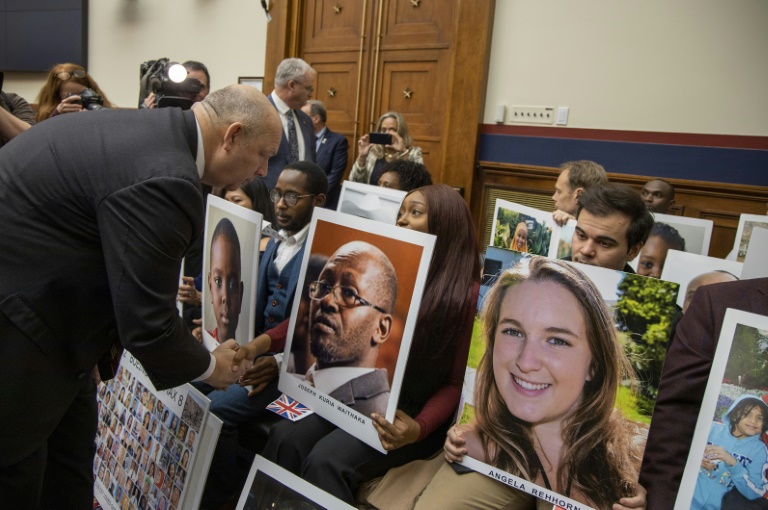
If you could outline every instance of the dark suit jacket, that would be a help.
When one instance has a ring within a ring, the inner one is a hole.
[[[269,266],[272,262],[275,256],[278,244],[271,238],[260,261],[257,283],[255,329],[256,335],[278,324],[264,325],[264,312],[266,304],[268,289],[267,281],[269,272]],[[293,301],[301,269],[301,263],[306,245],[305,242],[294,257],[296,261],[293,265],[286,294],[289,298],[286,302],[278,304],[283,308],[283,317],[287,319],[290,315]]]
[[[51,433],[99,359],[117,338],[141,363],[159,389],[177,386],[204,373],[210,362],[210,354],[194,340],[177,311],[175,302],[181,261],[194,238],[202,234],[204,210],[195,158],[197,139],[194,114],[171,108],[139,111],[109,110],[51,118],[18,136],[0,150],[0,284],[0,456],[0,467],[12,464],[39,448]]]
[[[387,373],[386,369],[375,369],[374,371],[351,380],[333,391],[330,396],[365,416],[369,416],[374,412],[384,415],[386,411],[390,394],[390,390]]]
[[[648,438],[640,479],[641,484],[648,490],[648,510],[673,508],[674,503],[690,448],[698,414],[706,387],[726,308],[733,308],[760,314],[768,315],[768,278],[764,278],[703,286],[698,289],[686,313],[678,325],[675,336],[669,347]]]
[[[267,175],[263,178],[268,190],[273,189],[282,170],[288,163],[290,151],[289,150],[288,140],[283,129],[283,133],[277,154],[269,159]],[[314,129],[310,117],[300,110],[294,110],[299,122],[297,129],[297,134],[303,137],[305,149],[305,160],[312,161],[316,161],[315,140]],[[274,102],[270,93],[267,97],[274,107]]]
[[[341,181],[347,166],[348,154],[348,141],[343,135],[333,132],[327,128],[320,142],[320,148],[317,150],[316,159],[317,164],[324,170],[328,178],[328,188],[327,199],[324,207],[332,210],[336,210],[341,188]]]

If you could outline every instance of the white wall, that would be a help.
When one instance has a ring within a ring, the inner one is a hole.
[[[98,0],[89,2],[89,61],[88,70],[111,101],[122,107],[134,107],[138,105],[139,87],[139,67],[142,62],[164,57],[177,61],[196,60],[203,62],[209,68],[213,90],[237,82],[238,76],[263,76],[266,44],[266,18],[258,0]],[[46,73],[6,73],[4,90],[15,92],[34,103],[45,80]]]
[[[495,105],[570,106],[569,127],[605,129],[749,135],[768,136],[768,3],[764,0],[646,0],[633,2],[609,0],[497,0],[484,123],[494,123]]]
[[[569,127],[628,130],[768,136],[768,15],[768,0],[647,0],[631,2],[608,0],[497,0],[484,123],[493,123],[495,105],[570,106]],[[238,76],[263,76],[267,22],[257,0],[101,0],[90,2],[89,70],[112,101],[125,108],[137,105],[140,62],[165,56],[175,60],[199,59],[209,67],[214,89],[237,81]],[[8,73],[5,88],[34,102],[45,75]]]

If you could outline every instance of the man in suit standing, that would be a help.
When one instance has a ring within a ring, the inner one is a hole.
[[[5,228],[0,243],[0,361],[0,495],[8,508],[91,508],[93,495],[93,464],[96,409],[93,367],[119,342],[140,362],[157,389],[171,388],[195,379],[223,388],[237,379],[247,363],[236,364],[232,341],[210,353],[195,341],[178,314],[175,302],[181,261],[192,242],[203,232],[204,213],[201,183],[235,190],[246,180],[266,173],[267,159],[277,151],[281,131],[278,117],[265,96],[251,87],[235,85],[216,91],[188,111],[172,108],[150,111],[107,110],[91,115],[61,115],[19,135],[0,151],[0,222]]]
[[[341,189],[341,181],[347,166],[348,154],[348,142],[345,136],[333,132],[326,126],[327,114],[324,104],[317,100],[309,100],[301,109],[309,116],[312,122],[316,139],[316,162],[325,172],[328,178],[328,198],[324,207],[335,211],[336,209]]]
[[[298,58],[289,58],[282,61],[277,69],[275,77],[275,88],[268,97],[278,112],[283,126],[283,133],[278,152],[269,161],[268,171],[264,179],[268,189],[273,189],[280,174],[287,164],[297,161],[315,161],[316,157],[314,131],[311,120],[301,109],[310,98],[314,90],[314,81],[317,73],[303,60]]]
[[[639,482],[648,490],[647,506],[650,510],[672,508],[675,501],[690,448],[700,408],[706,388],[726,309],[730,308],[768,315],[768,278],[714,284],[698,287],[669,347],[665,363],[645,451]]]

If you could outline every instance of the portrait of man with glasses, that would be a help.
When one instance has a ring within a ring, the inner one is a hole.
[[[397,276],[394,267],[385,253],[377,247],[364,241],[352,241],[338,248],[326,263],[317,280],[308,283],[309,299],[309,347],[316,361],[305,374],[293,374],[304,379],[317,389],[347,404],[358,412],[367,416],[374,412],[382,414],[386,412],[390,391],[387,369],[376,368],[380,348],[390,337],[393,327],[393,316],[398,290]]]

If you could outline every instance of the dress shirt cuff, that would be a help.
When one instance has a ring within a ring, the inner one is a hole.
[[[192,381],[193,382],[205,381],[207,379],[213,374],[216,366],[216,358],[211,353],[210,357],[210,361],[208,369],[201,375]]]

